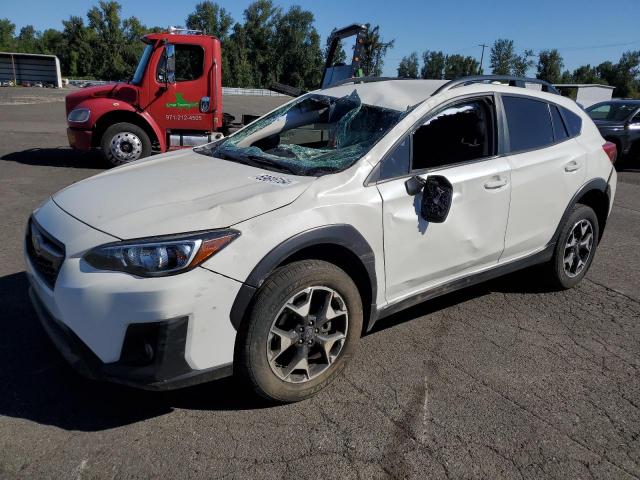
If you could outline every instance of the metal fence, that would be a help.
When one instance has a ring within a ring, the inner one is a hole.
[[[222,91],[223,95],[236,95],[259,96],[286,96],[286,95],[270,90],[266,89],[248,88],[224,87],[223,86]]]

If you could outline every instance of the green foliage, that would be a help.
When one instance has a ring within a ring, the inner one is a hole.
[[[7,51],[12,51],[14,47],[15,25],[9,19],[5,18],[0,20],[0,50]]]
[[[399,65],[398,70],[398,78],[418,78],[419,69],[418,60],[418,56],[415,51],[408,56],[403,57]]]
[[[423,66],[421,70],[421,77],[425,79],[443,79],[446,65],[446,55],[441,51],[428,51],[428,50],[423,53]]]
[[[227,11],[212,1],[206,0],[196,5],[194,12],[188,15],[186,22],[188,28],[202,31],[209,35],[213,35],[223,42],[228,38],[229,32],[233,24],[233,19]]]
[[[366,24],[367,28],[367,32],[364,37],[363,48],[363,56],[361,64],[365,76],[381,76],[384,63],[384,58],[388,50],[393,48],[395,41],[384,42],[380,34],[378,25],[372,28],[370,24]]]
[[[507,75],[511,74],[514,56],[515,56],[513,40],[503,39],[497,39],[491,49],[490,58],[490,64],[493,74],[498,75]]]
[[[557,49],[550,50],[541,50],[538,56],[537,73],[536,77],[551,83],[560,83],[562,78],[563,59]]]

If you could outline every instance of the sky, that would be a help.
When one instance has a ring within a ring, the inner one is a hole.
[[[315,13],[316,27],[324,40],[333,28],[355,23],[378,24],[384,40],[395,39],[395,46],[385,58],[384,75],[395,75],[397,66],[402,57],[414,51],[435,50],[473,56],[480,60],[481,44],[491,45],[498,38],[514,39],[516,50],[533,49],[536,53],[545,48],[558,48],[565,61],[565,68],[572,70],[583,64],[596,65],[606,60],[617,61],[625,50],[640,50],[640,0],[617,0],[608,2],[600,0],[452,0],[439,1],[421,0],[293,0],[273,0],[276,4],[286,9],[291,5],[299,5]],[[85,16],[87,10],[98,1],[56,0],[28,0],[28,8],[19,8],[16,2],[0,0],[0,18],[9,18],[19,28],[30,23],[38,30],[49,28],[62,28],[62,21],[72,15]],[[136,16],[147,26],[184,25],[186,16],[193,10],[197,0],[119,0],[123,7],[123,16]],[[235,20],[241,20],[243,11],[252,0],[219,0],[219,4],[229,11]],[[489,47],[485,52],[484,65],[487,72]]]

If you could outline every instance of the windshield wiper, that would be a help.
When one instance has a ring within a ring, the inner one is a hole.
[[[271,169],[296,175],[300,173],[293,167],[285,164],[281,164],[260,156],[240,153],[232,153],[219,149],[211,149],[209,153],[213,156],[220,158],[234,161],[259,168],[270,167],[266,169]]]
[[[246,158],[249,165],[257,167],[262,167],[266,166],[270,167],[279,171],[286,172],[295,175],[299,174],[297,170],[293,167],[285,164],[281,164],[277,162],[271,160],[257,155],[247,155],[243,158]]]

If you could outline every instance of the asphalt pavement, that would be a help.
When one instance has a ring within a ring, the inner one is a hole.
[[[66,148],[63,93],[33,89],[0,89],[0,478],[346,478],[604,478],[629,479],[640,477],[640,168],[620,172],[616,202],[596,258],[586,280],[572,291],[551,292],[539,282],[537,269],[525,271],[433,300],[387,319],[361,341],[356,357],[340,379],[311,400],[287,406],[269,406],[251,397],[231,378],[174,392],[154,393],[88,381],[77,376],[62,360],[42,330],[29,303],[22,254],[24,227],[30,212],[55,191],[105,168],[96,153],[80,154]],[[225,97],[225,104],[241,113],[274,107],[262,98]]]

